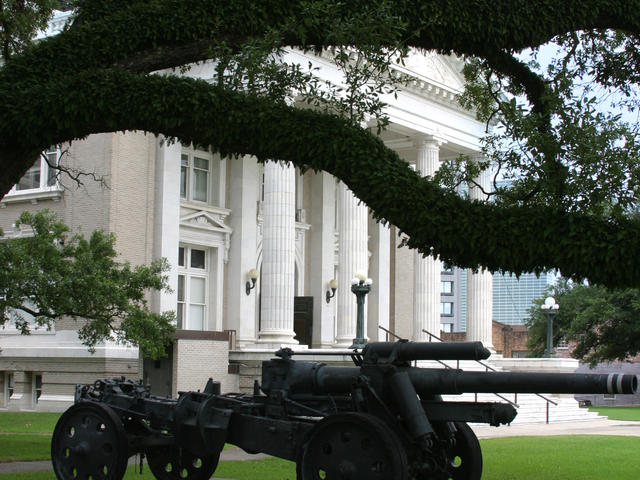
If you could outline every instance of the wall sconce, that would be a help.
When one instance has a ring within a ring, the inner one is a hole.
[[[329,286],[331,290],[330,292],[329,289],[326,293],[326,302],[330,304],[330,299],[334,297],[338,285],[338,281],[334,279],[333,279],[329,282]]]
[[[257,279],[259,275],[259,273],[257,269],[253,268],[248,272],[248,276],[250,280],[251,281],[247,281],[246,284],[245,289],[246,295],[249,295],[251,290],[255,288]]]

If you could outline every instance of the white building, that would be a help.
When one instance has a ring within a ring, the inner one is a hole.
[[[71,145],[62,162],[106,176],[108,188],[90,182],[80,189],[68,189],[48,180],[46,163],[34,165],[30,183],[22,185],[0,200],[0,226],[7,234],[18,234],[11,226],[21,211],[47,208],[56,212],[72,228],[82,227],[84,233],[98,227],[115,233],[121,257],[139,265],[161,256],[169,259],[171,293],[156,294],[152,300],[156,311],[175,310],[178,314],[178,338],[168,359],[144,362],[144,374],[137,349],[106,344],[90,355],[78,341],[74,322],[61,318],[54,331],[20,337],[7,326],[0,333],[0,409],[54,409],[72,401],[73,385],[106,376],[123,375],[149,379],[157,391],[175,395],[178,390],[202,388],[208,376],[223,378],[223,391],[239,388],[237,375],[228,374],[229,344],[237,361],[263,350],[267,354],[282,345],[329,349],[349,347],[355,335],[356,301],[349,287],[355,272],[363,272],[374,281],[366,303],[366,336],[370,339],[385,339],[383,327],[402,337],[418,340],[428,339],[423,330],[439,334],[441,326],[441,263],[399,246],[396,230],[374,222],[368,210],[343,184],[327,173],[300,172],[291,165],[273,162],[260,164],[251,156],[232,160],[188,145],[170,144],[150,134],[132,132],[94,135]],[[485,127],[456,103],[462,87],[461,62],[434,54],[412,55],[402,68],[415,79],[388,107],[390,126],[380,137],[423,175],[432,175],[442,161],[464,154],[477,157]],[[491,345],[491,274],[467,274],[467,338]],[[328,59],[290,51],[291,58],[314,62],[323,74],[335,79],[339,74]],[[188,73],[208,80],[214,75],[210,64],[194,68]],[[254,288],[247,290],[251,269],[260,272]],[[331,279],[339,281],[335,296],[326,301]],[[479,191],[471,189],[471,196],[479,199]]]

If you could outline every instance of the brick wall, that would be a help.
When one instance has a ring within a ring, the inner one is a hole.
[[[520,357],[526,356],[528,350],[526,345],[528,338],[528,334],[526,326],[522,325],[505,325],[498,322],[493,322],[493,343],[497,353],[501,353],[505,358]]]
[[[209,378],[221,382],[221,392],[238,392],[238,375],[228,373],[229,357],[229,346],[228,333],[222,332],[178,331],[174,345],[173,368],[173,382],[172,393],[175,397],[179,391],[192,391],[203,390]]]
[[[494,321],[492,334],[493,344],[497,353],[501,354],[506,358],[510,358],[520,356],[526,356],[527,349],[526,344],[528,337],[526,326],[522,325],[505,325]],[[466,332],[441,332],[441,338],[445,341],[466,341]]]
[[[440,338],[444,341],[455,342],[459,342],[466,341],[466,332],[441,332],[440,334]]]

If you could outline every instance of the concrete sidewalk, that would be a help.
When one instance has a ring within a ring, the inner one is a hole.
[[[510,426],[492,427],[484,425],[471,426],[479,439],[517,436],[579,435],[605,435],[640,436],[640,422],[609,420],[603,417],[596,420],[572,422],[563,422],[551,424],[529,424]],[[30,462],[18,462],[0,463],[0,474],[9,473],[44,471],[52,471],[51,461],[32,461]],[[268,457],[262,454],[251,455],[236,447],[221,451],[220,461],[254,460]],[[136,464],[136,457],[131,459],[130,464]]]
[[[43,461],[27,461],[0,463],[0,474],[5,474],[25,472],[52,471],[53,469],[50,459]],[[220,462],[225,461],[254,460],[268,457],[268,455],[262,454],[248,454],[239,448],[233,447],[222,450],[220,457]],[[129,459],[129,465],[137,465],[139,460],[136,456]],[[146,460],[144,469],[147,470]],[[225,479],[216,479],[223,480]]]

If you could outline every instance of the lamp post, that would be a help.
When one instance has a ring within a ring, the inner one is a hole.
[[[547,297],[544,303],[541,307],[542,312],[545,316],[547,320],[547,336],[546,347],[545,351],[543,355],[544,358],[551,358],[555,356],[555,352],[553,348],[553,319],[558,312],[559,306],[553,297]]]
[[[351,281],[351,291],[356,295],[357,301],[357,313],[356,334],[356,338],[354,338],[353,343],[349,348],[354,349],[360,349],[364,348],[366,344],[366,340],[364,337],[364,311],[365,297],[371,291],[372,280],[361,273],[357,273],[355,277]]]

